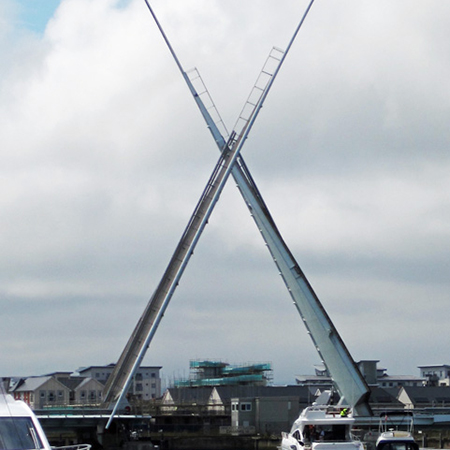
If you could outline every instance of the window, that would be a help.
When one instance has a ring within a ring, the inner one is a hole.
[[[48,401],[51,402],[55,401],[55,392],[53,391],[48,391]]]
[[[251,411],[252,407],[251,403],[245,402],[244,404],[244,402],[240,404],[240,410],[243,411]]]
[[[136,386],[136,391],[143,391],[143,385],[141,383],[137,383]]]
[[[40,391],[40,397],[41,399],[45,399],[46,395],[46,391],[45,390],[41,390],[43,391]]]
[[[156,373],[151,373],[151,378],[156,378]]]
[[[400,442],[396,443],[385,443],[380,445],[381,450],[418,450],[418,447],[416,443],[412,442]]]
[[[64,394],[62,390],[58,390],[60,391],[57,391],[58,398],[60,398],[60,399],[64,397]]]
[[[90,391],[89,392],[89,399],[93,401],[94,400],[96,400],[96,391],[92,390]]]
[[[0,417],[0,437],[1,435],[0,444],[2,449],[7,450],[38,449],[44,448],[37,431],[34,427],[32,420],[28,417]]]

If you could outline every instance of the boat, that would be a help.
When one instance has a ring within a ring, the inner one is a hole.
[[[26,403],[20,400],[15,400],[10,394],[0,391],[0,449],[5,450],[70,450],[88,450],[92,447],[88,444],[83,444],[60,447],[52,447],[49,443],[43,429],[34,413]]]
[[[37,418],[31,409],[25,402],[16,400],[11,395],[0,393],[0,448],[6,450],[25,450],[34,449],[51,450],[51,447]]]
[[[364,450],[362,442],[352,435],[351,431],[355,420],[352,416],[351,412],[347,408],[325,405],[314,405],[304,409],[294,423],[289,433],[283,432],[282,437],[281,450],[302,450],[306,449],[315,450]]]
[[[414,420],[413,413],[408,411],[394,411],[380,414],[379,431],[379,435],[376,442],[376,450],[419,450],[419,445],[415,442],[413,433],[414,425]]]

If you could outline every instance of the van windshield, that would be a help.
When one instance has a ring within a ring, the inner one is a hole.
[[[0,450],[32,450],[45,448],[44,447],[41,440],[38,435],[31,418],[27,417],[0,417]]]

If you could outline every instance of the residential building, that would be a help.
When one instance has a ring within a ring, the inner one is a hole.
[[[217,391],[217,387],[186,387],[184,388],[171,388],[167,389],[162,398],[159,413],[155,415],[156,424],[156,428],[170,432],[204,432],[212,428],[216,430],[223,426],[230,426],[230,407]]]
[[[104,386],[99,381],[89,377],[73,377],[73,381],[75,382],[73,386],[73,390],[71,391],[74,404],[83,406],[90,405],[100,405],[102,397],[102,393]]]
[[[15,398],[25,401],[33,409],[68,406],[97,406],[101,403],[104,384],[114,369],[114,365],[107,366],[93,366],[79,370],[79,376],[74,376],[73,372],[56,372],[45,375],[20,378],[10,378],[6,379],[9,390]],[[156,399],[161,396],[161,381],[159,373],[161,367],[146,366],[139,369],[134,378],[130,390],[135,397],[144,400]]]
[[[162,398],[160,413],[156,418],[158,427],[166,431],[197,431],[214,428],[229,434],[278,433],[289,429],[301,410],[306,406],[314,401],[316,397],[310,388],[302,386],[267,386],[231,385],[229,386],[192,387],[171,388],[166,391]]]
[[[425,381],[423,377],[417,377],[410,375],[389,375],[385,373],[383,375],[379,376],[377,380],[377,384],[381,387],[385,388],[396,387],[408,386],[413,387],[422,387]]]
[[[431,386],[413,387],[405,386],[400,389],[398,396],[399,401],[403,404],[405,409],[418,409],[425,410],[432,409],[434,410],[439,409],[440,412],[450,413],[450,386]]]
[[[419,377],[408,375],[388,375],[385,368],[379,368],[378,366],[379,360],[363,360],[356,363],[369,386],[378,386],[384,388],[388,388],[404,386],[421,386],[426,382],[427,378],[423,376]],[[330,389],[333,385],[332,380],[324,365],[319,365],[315,367],[315,375],[300,375],[296,376],[296,380],[297,384],[305,386],[314,386],[323,389]]]
[[[157,428],[171,432],[192,431],[196,432],[215,429],[224,434],[277,434],[283,431],[289,430],[301,410],[313,403],[322,392],[315,386],[267,386],[231,385],[229,386],[192,387],[180,387],[168,389],[163,395],[160,408],[155,416]],[[405,407],[397,398],[398,388],[385,389],[375,386],[371,387],[370,405],[374,411],[399,410]],[[331,403],[338,404],[339,396],[334,392]]]
[[[137,371],[132,381],[129,391],[134,396],[142,400],[149,400],[161,397],[161,381],[160,374],[161,366],[141,366]],[[92,366],[78,369],[78,373],[82,377],[95,379],[104,385],[116,366],[113,363],[105,366]]]
[[[65,405],[69,403],[70,395],[70,389],[54,376],[48,375],[47,376],[23,378],[18,381],[12,391],[14,398],[18,400],[22,400],[26,403],[33,409],[41,409],[45,407]]]
[[[324,390],[331,389],[333,384],[332,379],[324,365],[314,365],[314,375],[299,375],[295,376],[296,383],[297,385],[313,387]]]
[[[295,386],[270,386],[249,388],[233,395],[230,400],[231,404],[231,433],[236,434],[251,434],[256,433],[268,435],[277,435],[283,431],[287,431],[291,428],[292,424],[297,418],[301,410],[314,402],[320,391],[304,386],[293,385]]]
[[[419,366],[419,368],[421,375],[426,381],[427,384],[431,386],[450,386],[450,365],[440,364],[442,365],[435,365]]]
[[[39,409],[69,406],[98,406],[101,400],[101,396],[103,388],[103,384],[89,377],[59,376],[62,373],[55,373],[43,376],[22,378],[11,388],[11,392],[15,399],[22,400],[26,402],[32,409]]]

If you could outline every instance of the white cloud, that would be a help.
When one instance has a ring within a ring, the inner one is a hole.
[[[0,70],[0,155],[0,216],[2,320],[10,324],[2,329],[4,373],[36,373],[116,360],[167,263],[219,154],[143,1],[63,0],[42,37],[18,28],[13,13],[0,6],[0,19],[11,28],[0,36],[0,45],[9,64]],[[348,0],[342,2],[316,1],[244,149],[245,158],[287,242],[312,283],[355,357],[380,359],[390,372],[414,373],[416,365],[446,360],[446,345],[429,337],[444,315],[448,289],[449,188],[448,183],[449,106],[447,4],[440,2],[376,2]],[[151,347],[149,363],[163,365],[166,376],[187,368],[188,359],[212,356],[230,361],[273,360],[276,380],[293,382],[293,374],[310,371],[317,358],[300,319],[232,181],[226,188]],[[163,3],[155,0],[153,5],[186,70],[196,65],[230,129],[272,45],[285,47],[307,3],[178,1]],[[412,340],[415,355],[399,356]]]

